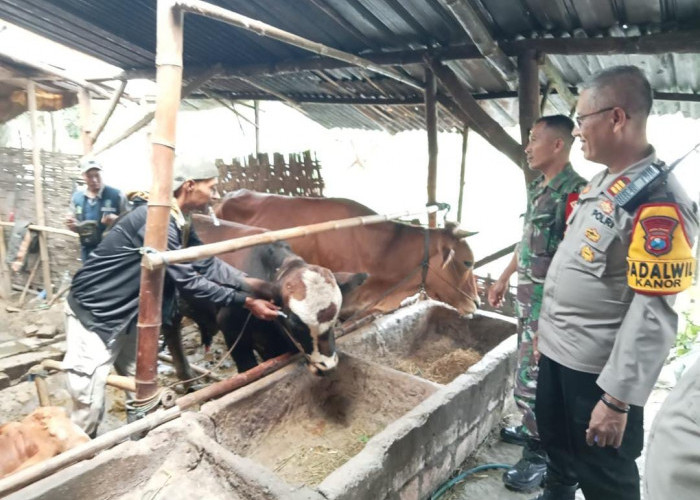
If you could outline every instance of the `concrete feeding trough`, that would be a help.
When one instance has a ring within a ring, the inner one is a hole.
[[[423,401],[438,389],[436,385],[341,354],[337,371],[326,377],[312,376],[305,367],[299,364],[287,367],[261,381],[221,399],[203,406],[202,413],[211,417],[215,425],[217,441],[232,452],[248,458],[267,467],[292,484],[317,485],[329,474],[357,454],[373,436]]]
[[[383,317],[369,325],[338,340],[338,348],[359,358],[365,359],[442,384],[449,383],[479,361],[488,352],[515,332],[515,325],[501,319],[480,315],[469,318],[463,317],[454,309],[438,302],[425,301]]]
[[[302,364],[291,365],[246,387],[202,406],[201,411],[160,427],[140,441],[124,443],[85,462],[79,463],[15,493],[17,499],[75,498],[137,498],[155,492],[157,498],[191,498],[193,493],[210,498],[229,498],[369,500],[426,498],[476,447],[499,421],[504,402],[511,394],[516,345],[513,322],[480,316],[467,321],[452,308],[427,300],[385,316],[338,341],[341,358],[337,372],[327,377],[314,377]],[[456,349],[472,349],[483,358],[453,380],[440,383],[396,370],[403,360],[445,356]],[[440,348],[427,351],[426,345]]]

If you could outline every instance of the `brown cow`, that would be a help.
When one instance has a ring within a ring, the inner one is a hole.
[[[464,239],[469,233],[451,228],[427,229],[399,222],[385,222],[376,224],[326,232],[289,240],[292,250],[307,261],[336,271],[366,271],[370,276],[366,283],[344,298],[341,318],[346,319],[355,313],[359,318],[372,312],[385,312],[396,309],[404,299],[418,293],[421,282],[421,267],[426,251],[426,237],[429,269],[425,282],[427,295],[451,305],[466,315],[473,313],[479,304],[476,282],[472,270],[474,255]],[[241,190],[228,194],[215,212],[222,219],[273,230],[359,216],[374,215],[372,210],[352,200],[332,198],[304,198],[265,194]]]
[[[47,406],[38,408],[20,422],[11,422],[0,426],[0,478],[35,464],[52,457],[90,440],[88,436],[75,424],[71,422],[64,408]]]

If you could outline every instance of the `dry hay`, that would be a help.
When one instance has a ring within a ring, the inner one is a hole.
[[[472,348],[464,349],[460,348],[446,354],[433,358],[410,357],[399,360],[393,364],[393,368],[414,375],[442,384],[449,383],[458,376],[465,372],[482,358],[482,354]]]
[[[319,484],[332,472],[338,468],[362,450],[374,433],[369,433],[357,425],[350,428],[346,436],[339,440],[337,435],[332,441],[330,446],[323,444],[298,448],[292,453],[276,462],[273,469],[282,477],[293,482],[302,482],[309,486],[315,486]]]

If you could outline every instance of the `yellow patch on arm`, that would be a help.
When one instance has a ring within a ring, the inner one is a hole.
[[[669,295],[678,293],[690,287],[696,267],[691,245],[686,234],[677,205],[670,203],[643,204],[639,209],[634,225],[631,241],[628,252],[628,268],[627,273],[628,285],[637,292],[654,295]]]

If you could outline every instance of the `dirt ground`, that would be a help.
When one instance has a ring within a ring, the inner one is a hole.
[[[45,301],[34,300],[28,302],[23,309],[16,307],[17,293],[9,300],[0,299],[0,362],[14,356],[34,352],[46,352],[61,360],[57,353],[65,353],[64,301],[61,299],[49,307]],[[20,420],[38,407],[39,403],[34,382],[27,381],[24,372],[20,375],[12,378],[10,387],[0,390],[0,425],[7,422]],[[212,370],[227,351],[222,335],[218,335],[215,339],[210,352],[206,354],[200,344],[198,331],[193,325],[185,324],[183,331],[183,343],[190,362]],[[125,392],[108,386],[106,393],[106,405],[104,418],[97,433],[102,434],[126,423],[125,404]],[[56,372],[49,375],[46,380],[52,405],[64,407],[69,413],[72,408],[71,398],[67,390],[65,373]],[[162,385],[169,385],[177,382],[172,366],[159,361],[159,380]],[[235,366],[229,356],[215,371],[221,376],[226,377],[236,373]],[[53,338],[38,338],[36,330],[46,326],[56,327]]]

